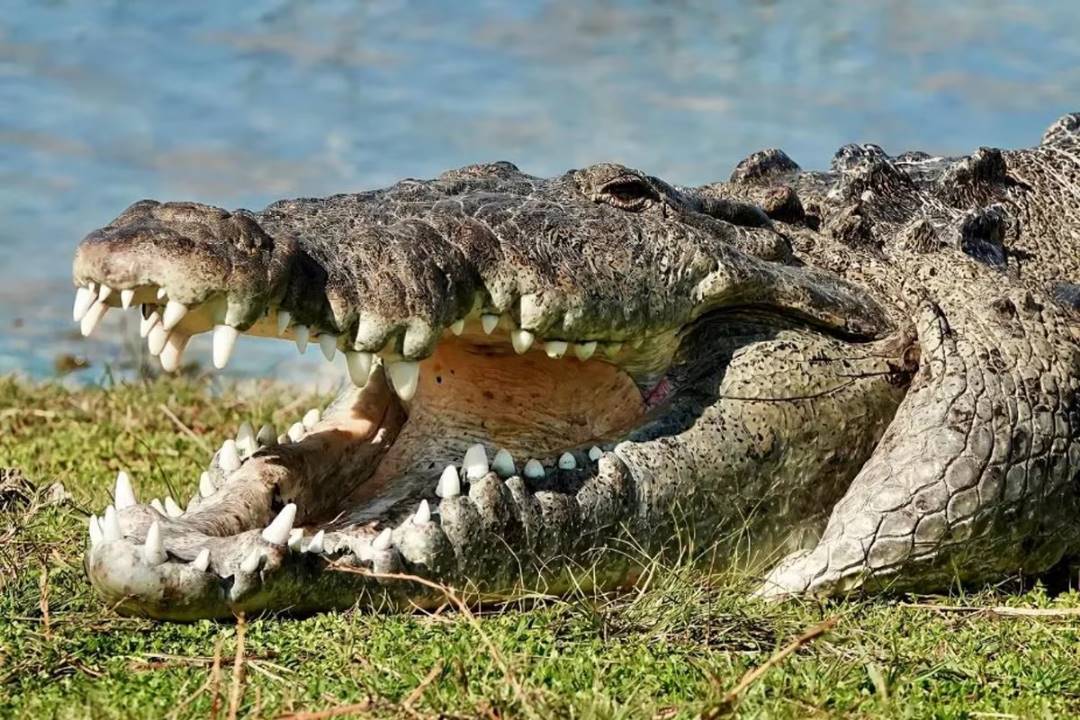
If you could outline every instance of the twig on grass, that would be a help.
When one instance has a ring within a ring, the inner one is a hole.
[[[444,669],[444,664],[440,661],[434,665],[425,677],[407,697],[402,703],[402,708],[413,715],[412,706],[423,694],[426,689],[437,679]]]
[[[237,615],[236,636],[236,644],[230,693],[228,720],[236,720],[240,702],[243,693],[244,677],[244,644],[246,625],[245,614],[241,612]]]
[[[333,562],[328,565],[330,569],[377,579],[399,580],[416,583],[441,593],[445,599],[453,605],[472,627],[490,654],[492,659],[499,668],[523,709],[530,716],[535,716],[528,701],[527,694],[516,678],[512,670],[498,649],[485,632],[479,621],[452,587],[415,575],[404,573],[383,573],[368,569],[348,566]]]
[[[716,706],[708,709],[702,714],[702,718],[713,718],[734,707],[741,694],[770,670],[799,649],[822,635],[836,625],[838,617],[831,617],[807,630],[771,656],[766,662],[746,672],[736,685],[724,695]]]
[[[184,423],[163,403],[159,403],[158,407],[166,416],[171,421],[176,425],[179,430],[191,438],[207,453],[211,453],[211,448],[205,440]]]
[[[48,594],[49,592],[49,577],[47,564],[42,564],[39,582],[40,596],[39,605],[42,615],[42,634],[46,640],[52,640]]]
[[[211,691],[211,707],[210,716],[212,720],[216,720],[220,709],[221,658],[222,654],[223,636],[219,634],[215,644],[214,654],[211,666],[209,684]]]
[[[349,715],[365,714],[372,709],[373,704],[370,698],[358,703],[341,706],[320,711],[289,713],[277,716],[276,720],[322,720]]]
[[[900,603],[899,607],[907,609],[918,609],[931,610],[943,613],[979,613],[1005,617],[1048,618],[1075,618],[1080,617],[1080,608],[1026,608],[1002,606],[990,606],[986,607],[955,605],[940,605],[929,603]]]

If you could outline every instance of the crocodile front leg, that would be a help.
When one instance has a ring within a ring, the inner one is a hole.
[[[910,391],[876,450],[835,508],[817,547],[791,554],[772,571],[758,593],[773,596],[807,593],[825,595],[861,588],[925,589],[946,587],[954,581],[987,581],[1011,572],[1041,572],[1079,547],[1080,402],[1078,395],[1080,356],[1062,314],[1020,290],[987,305],[978,301],[978,292],[994,297],[985,285],[977,292],[953,289],[938,295],[952,301],[922,309],[917,324],[922,353],[921,366]],[[962,278],[959,289],[975,278]]]

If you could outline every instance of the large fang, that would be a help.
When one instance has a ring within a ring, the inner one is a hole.
[[[321,334],[318,339],[319,345],[322,352],[327,361],[332,361],[336,355],[338,337],[330,334]]]
[[[281,510],[277,516],[261,533],[262,538],[267,542],[276,545],[286,545],[289,539],[289,534],[292,528],[296,513],[297,508],[294,503],[289,503]]]
[[[192,562],[191,567],[201,572],[205,572],[208,569],[210,556],[208,548],[203,548]]]
[[[371,369],[372,361],[371,354],[364,352],[346,352],[346,364],[350,378],[356,387],[365,387]]]
[[[237,446],[235,441],[231,439],[227,439],[222,446],[219,457],[219,464],[222,470],[227,473],[231,473],[239,468],[241,463]]]
[[[164,500],[164,508],[167,516],[171,518],[177,518],[182,516],[184,512],[171,496],[166,496]]]
[[[170,333],[166,331],[161,323],[157,323],[150,328],[147,335],[148,349],[152,356],[159,356],[163,350]]]
[[[425,499],[420,501],[419,507],[413,517],[412,522],[417,525],[424,525],[431,521],[431,516],[430,507],[428,501]]]
[[[481,316],[481,323],[484,333],[490,335],[498,325],[500,319],[499,315],[485,314]]]
[[[468,480],[473,481],[480,479],[487,474],[489,467],[485,449],[483,445],[478,443],[473,445],[468,448],[464,456],[463,463],[463,472]]]
[[[90,543],[91,547],[93,547],[101,543],[102,539],[102,530],[98,519],[96,515],[91,515],[88,522]]]
[[[443,471],[437,484],[435,492],[437,496],[444,499],[454,497],[460,495],[461,491],[460,479],[457,471],[454,465],[448,465]]]
[[[597,341],[591,341],[584,343],[578,343],[573,346],[574,353],[579,360],[584,361],[588,360],[595,352],[597,345]]]
[[[310,331],[307,325],[296,325],[294,329],[294,338],[298,351],[302,354],[306,352],[310,336]]]
[[[408,401],[414,396],[418,384],[420,368],[418,363],[414,361],[400,361],[389,363],[387,371],[395,392],[403,400]]]
[[[311,408],[302,417],[301,422],[304,428],[310,431],[320,422],[321,416],[321,411],[317,408]]]
[[[256,451],[257,447],[254,431],[250,423],[246,421],[239,426],[236,438],[236,442],[238,450],[242,455],[246,456],[250,455]]]
[[[129,309],[134,299],[135,293],[135,289],[125,289],[120,291],[121,305],[122,309]]]
[[[104,543],[115,542],[121,538],[121,532],[115,508],[111,505],[106,508],[102,525],[102,538]]]
[[[235,345],[239,332],[237,329],[225,324],[215,326],[213,333],[212,350],[212,359],[214,367],[218,369],[223,369],[227,366]]]
[[[143,549],[143,556],[146,563],[151,566],[156,566],[166,562],[167,556],[162,542],[160,526],[158,522],[154,521],[147,532],[145,543]]]
[[[535,339],[534,334],[527,330],[518,329],[510,331],[511,342],[516,353],[523,354],[529,350]]]
[[[160,323],[160,316],[159,312],[155,310],[147,317],[141,318],[140,323],[140,338],[147,338],[153,328]]]
[[[164,311],[162,322],[165,330],[172,330],[183,318],[187,312],[187,307],[183,304],[174,300],[169,300]]]
[[[291,322],[291,312],[284,310],[277,312],[277,332],[278,336],[283,335]]]
[[[216,489],[212,481],[208,472],[204,472],[200,475],[199,486],[199,495],[205,498],[209,497],[215,493]]]
[[[76,291],[73,309],[73,321],[80,322],[90,308],[95,299],[94,294],[87,288],[83,287],[79,287]]]
[[[169,334],[164,347],[161,352],[159,358],[162,368],[165,372],[172,373],[179,369],[184,351],[190,338],[178,332],[174,332]]]
[[[136,497],[131,484],[130,478],[126,472],[120,471],[116,478],[114,492],[114,504],[117,510],[121,510],[126,508],[135,506],[137,503]]]
[[[308,553],[319,554],[323,552],[324,548],[325,530],[319,530],[307,546],[304,551]]]
[[[384,551],[390,549],[392,542],[392,531],[388,528],[382,531],[371,543],[371,549],[378,551]]]
[[[104,302],[95,301],[80,321],[80,331],[83,336],[87,337],[91,335],[107,312],[109,308]]]
[[[499,449],[493,459],[491,465],[491,469],[495,471],[501,478],[509,478],[514,474],[516,469],[513,458],[510,452],[505,449]]]
[[[98,294],[98,301],[104,303],[111,295],[113,291],[112,288],[106,285],[102,284],[99,289]]]
[[[568,343],[565,341],[549,341],[545,343],[545,352],[549,358],[555,359],[563,357],[568,348]]]
[[[450,325],[450,329],[452,333],[456,336],[460,336],[464,330],[465,320],[463,317]]]

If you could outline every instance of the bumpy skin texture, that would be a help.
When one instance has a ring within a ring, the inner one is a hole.
[[[410,572],[496,594],[539,582],[556,591],[599,557],[591,581],[612,586],[635,575],[628,553],[602,553],[628,539],[646,553],[672,548],[672,537],[725,547],[724,557],[770,562],[759,593],[832,595],[859,588],[935,590],[956,582],[992,581],[1008,573],[1044,571],[1080,546],[1080,118],[1072,114],[1054,124],[1038,147],[1012,152],[983,148],[967,158],[890,157],[874,145],[843,147],[828,172],[804,172],[779,149],[756,153],[738,165],[729,182],[680,188],[619,165],[598,165],[543,181],[504,163],[473,166],[370,193],[278,202],[260,212],[229,214],[207,206],[142,202],[82,242],[75,262],[75,281],[167,285],[171,297],[192,306],[227,292],[228,323],[245,330],[272,306],[319,332],[338,334],[340,347],[408,359],[429,357],[451,323],[475,311],[508,315],[516,326],[548,339],[627,344],[611,359],[647,391],[666,382],[669,399],[584,471],[552,472],[539,481],[489,474],[441,503],[431,495],[433,480],[410,471],[375,511],[330,526],[327,555],[346,564]],[[175,562],[132,574],[151,517],[144,505],[120,513],[124,539],[88,555],[91,580],[130,611],[182,618],[248,609],[341,607],[373,596],[406,606],[430,595],[420,586],[324,572],[314,560],[273,547],[256,573],[236,569],[258,538],[239,517],[263,523],[310,471],[302,458],[326,456],[328,446],[298,444],[260,450],[223,484],[229,491],[207,499],[165,529],[169,554],[184,561],[213,541],[213,573],[197,573]],[[405,514],[421,496],[435,503],[437,522],[416,525]],[[351,389],[323,421],[327,434],[358,400]],[[371,540],[381,527],[395,528],[390,550],[372,550]],[[334,470],[362,487],[362,470]]]

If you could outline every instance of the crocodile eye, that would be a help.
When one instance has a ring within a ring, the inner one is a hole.
[[[611,205],[618,208],[631,211],[639,211],[658,198],[657,194],[653,187],[640,177],[630,175],[626,175],[608,182],[600,188],[600,196]]]

